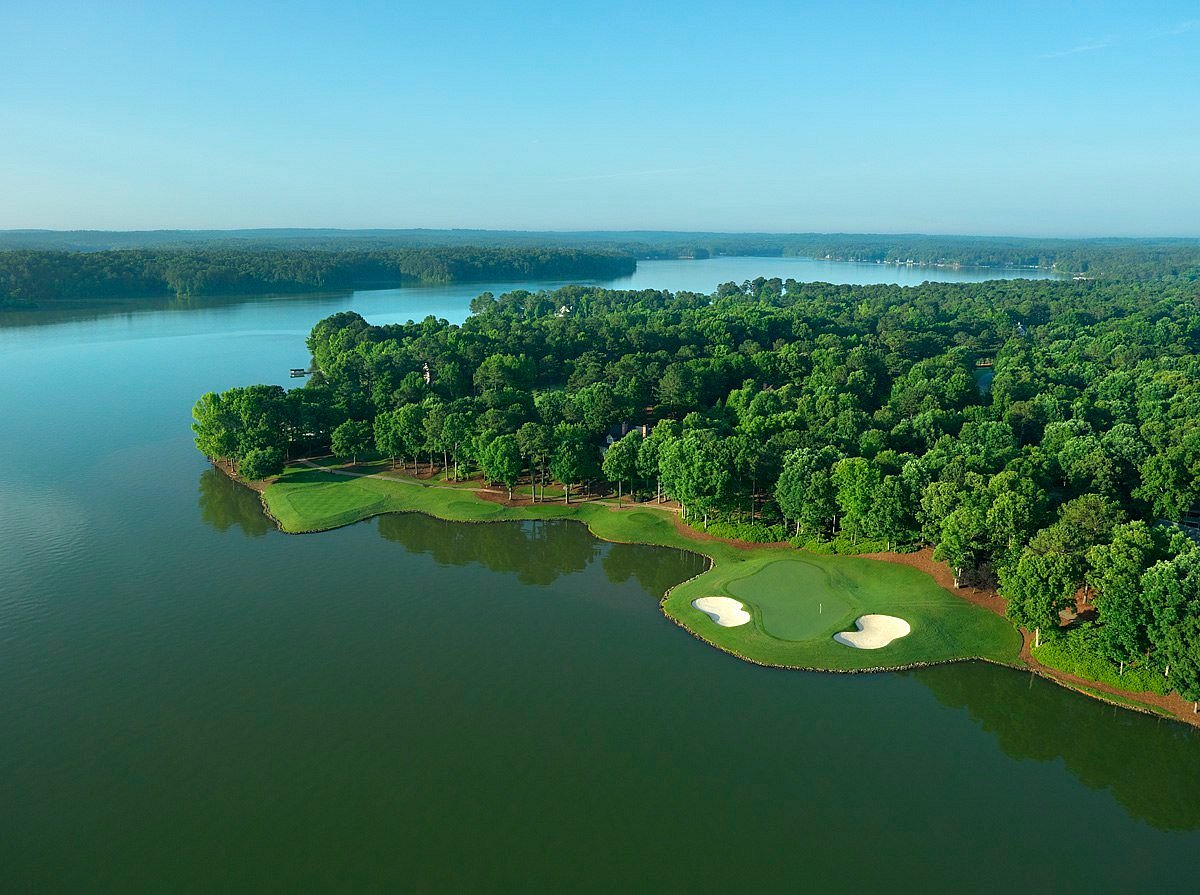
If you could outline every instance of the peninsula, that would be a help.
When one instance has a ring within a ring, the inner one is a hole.
[[[611,291],[586,287],[480,296],[461,327],[437,320],[377,327],[349,312],[319,322],[307,340],[316,373],[304,389],[257,386],[204,395],[194,410],[197,447],[244,480],[268,480],[263,503],[285,531],[320,531],[386,512],[420,512],[460,521],[571,517],[602,538],[684,548],[710,556],[711,569],[668,593],[663,612],[703,640],[759,664],[838,671],[898,668],[971,658],[1038,667],[1088,693],[1183,717],[1200,696],[1200,549],[1188,533],[1200,486],[1192,462],[1196,391],[1192,282],[1166,278],[1153,283],[1036,281],[848,287],[760,279],[721,287],[713,294]],[[903,562],[881,563],[849,554],[902,555],[924,549],[948,569],[948,589]],[[959,593],[1000,593],[990,608]],[[337,459],[288,463],[331,453]]]

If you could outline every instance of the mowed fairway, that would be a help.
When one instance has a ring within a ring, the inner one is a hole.
[[[662,602],[665,614],[716,647],[763,664],[823,670],[856,670],[979,658],[1019,665],[1020,637],[1009,622],[944,590],[925,574],[909,567],[851,557],[816,556],[785,547],[739,548],[718,540],[695,540],[677,530],[669,513],[645,507],[615,511],[601,504],[551,502],[512,507],[485,500],[463,487],[431,486],[404,479],[344,475],[305,467],[292,467],[263,493],[264,503],[285,531],[296,533],[327,530],[386,512],[419,512],[452,521],[477,522],[536,519],[575,519],[587,525],[598,538],[684,549],[709,556],[714,564],[707,572],[674,588]],[[854,619],[870,612],[900,617],[910,623],[912,633],[877,650],[858,650],[834,642],[834,633],[854,629]],[[727,596],[745,603],[753,622],[737,627],[720,627],[690,602],[702,596]]]

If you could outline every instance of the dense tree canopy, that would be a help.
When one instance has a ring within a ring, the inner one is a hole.
[[[89,252],[15,250],[0,252],[0,307],[40,307],[66,300],[113,298],[123,299],[175,295],[199,296],[274,293],[296,293],[339,289],[395,287],[407,283],[441,283],[489,280],[609,278],[631,274],[637,264],[632,257],[609,251],[586,251],[577,249],[445,248],[430,248],[322,251],[273,249],[132,249]]]

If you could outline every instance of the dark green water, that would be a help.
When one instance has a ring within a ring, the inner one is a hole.
[[[0,891],[420,891],[801,889],[816,891],[1194,891],[1193,849],[1200,845],[1200,737],[1187,728],[1092,702],[1028,675],[975,664],[886,676],[825,676],[757,669],[709,649],[664,619],[655,605],[662,590],[700,568],[691,554],[598,542],[574,523],[462,526],[398,515],[315,536],[284,537],[266,523],[253,496],[208,469],[189,444],[188,408],[200,390],[280,378],[303,358],[302,337],[315,318],[350,305],[377,319],[419,316],[420,301],[451,307],[464,296],[451,290],[412,299],[398,293],[299,299],[0,328]]]

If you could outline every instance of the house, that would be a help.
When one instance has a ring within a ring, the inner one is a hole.
[[[609,447],[622,438],[631,431],[636,430],[640,431],[642,437],[647,437],[652,429],[652,424],[646,423],[638,425],[626,421],[619,424],[614,424],[608,428],[603,445],[601,449],[602,453],[606,452]]]

